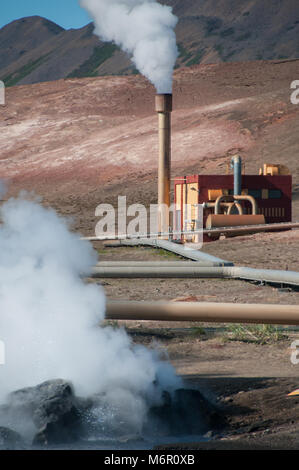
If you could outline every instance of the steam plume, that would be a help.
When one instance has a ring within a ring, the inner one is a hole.
[[[97,256],[90,244],[80,240],[78,235],[70,232],[64,219],[60,218],[53,209],[46,209],[36,200],[18,198],[9,200],[1,207],[0,216],[2,223],[0,229],[0,340],[4,342],[6,351],[6,364],[0,367],[0,404],[5,400],[6,394],[20,388],[36,385],[47,380],[61,378],[72,382],[76,393],[83,396],[104,392],[108,406],[117,407],[122,416],[136,430],[140,429],[147,407],[154,395],[154,381],[158,381],[163,389],[177,385],[177,379],[171,366],[158,358],[154,351],[140,346],[133,346],[124,330],[98,326],[105,316],[105,296],[103,290],[98,286],[84,282],[81,274],[88,273],[97,260]]]
[[[95,26],[95,33],[104,41],[112,41],[132,56],[132,59],[138,70],[154,84],[158,93],[172,93],[172,77],[174,67],[178,54],[174,29],[178,21],[177,17],[173,15],[171,7],[161,5],[155,0],[80,0],[80,5],[87,10],[94,20]]]

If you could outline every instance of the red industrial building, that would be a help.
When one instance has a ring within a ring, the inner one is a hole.
[[[235,220],[233,225],[249,225],[255,223],[263,223],[253,215],[264,216],[264,224],[291,222],[292,218],[292,177],[287,168],[281,165],[265,165],[260,170],[259,175],[244,175],[240,169],[238,173],[222,175],[193,175],[174,178],[174,198],[176,210],[175,223],[176,230],[191,230],[195,228],[196,214],[196,206],[199,204],[203,205],[203,227],[206,228],[208,217],[216,214],[224,214],[219,218],[225,223],[221,222],[220,226],[231,226],[231,220]],[[191,214],[186,214],[186,204],[192,205]],[[217,200],[221,201],[219,205],[220,211],[216,212],[215,205]],[[235,215],[233,219],[227,214],[241,214],[240,219]],[[214,227],[209,223],[208,228]],[[253,202],[255,206],[253,211]]]

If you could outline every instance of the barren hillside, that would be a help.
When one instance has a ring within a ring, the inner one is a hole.
[[[201,64],[294,58],[298,57],[299,35],[299,4],[293,0],[241,0],[164,0],[160,3],[172,6],[174,13],[179,19],[176,31],[179,53],[177,67]],[[14,21],[0,29],[0,78],[9,86],[35,83],[72,77],[92,77],[100,75],[120,75],[135,74],[136,70],[129,57],[111,43],[103,43],[93,33],[93,23],[82,28],[66,30],[44,18],[33,16]]]
[[[129,202],[156,203],[158,137],[157,139],[157,118],[154,108],[154,88],[140,76],[125,77],[101,77],[63,80],[32,85],[12,87],[7,90],[7,105],[1,108],[0,158],[0,177],[10,180],[10,194],[15,193],[22,188],[33,189],[62,212],[76,216],[76,227],[87,233],[93,232],[95,207],[102,202],[116,203],[117,195],[127,195]],[[287,164],[293,174],[295,191],[299,174],[298,153],[299,149],[298,124],[299,107],[290,103],[290,83],[299,76],[299,61],[272,61],[252,63],[207,65],[181,69],[175,72],[172,149],[172,176],[191,173],[225,173],[229,156],[237,152],[243,156],[247,173],[256,173],[263,162]],[[294,219],[299,216],[294,192]]]

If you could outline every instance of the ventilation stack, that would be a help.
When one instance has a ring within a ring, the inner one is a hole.
[[[158,94],[156,97],[156,112],[158,113],[159,123],[159,155],[158,178],[158,200],[159,212],[158,229],[159,233],[168,233],[170,227],[169,208],[171,203],[170,199],[171,181],[171,123],[172,101],[172,94]],[[168,238],[167,236],[163,236],[163,238]]]

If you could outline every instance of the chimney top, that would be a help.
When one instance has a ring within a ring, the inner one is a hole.
[[[172,112],[173,107],[172,104],[172,94],[158,94],[157,93],[155,102],[156,106],[156,112],[161,113],[168,113]]]

